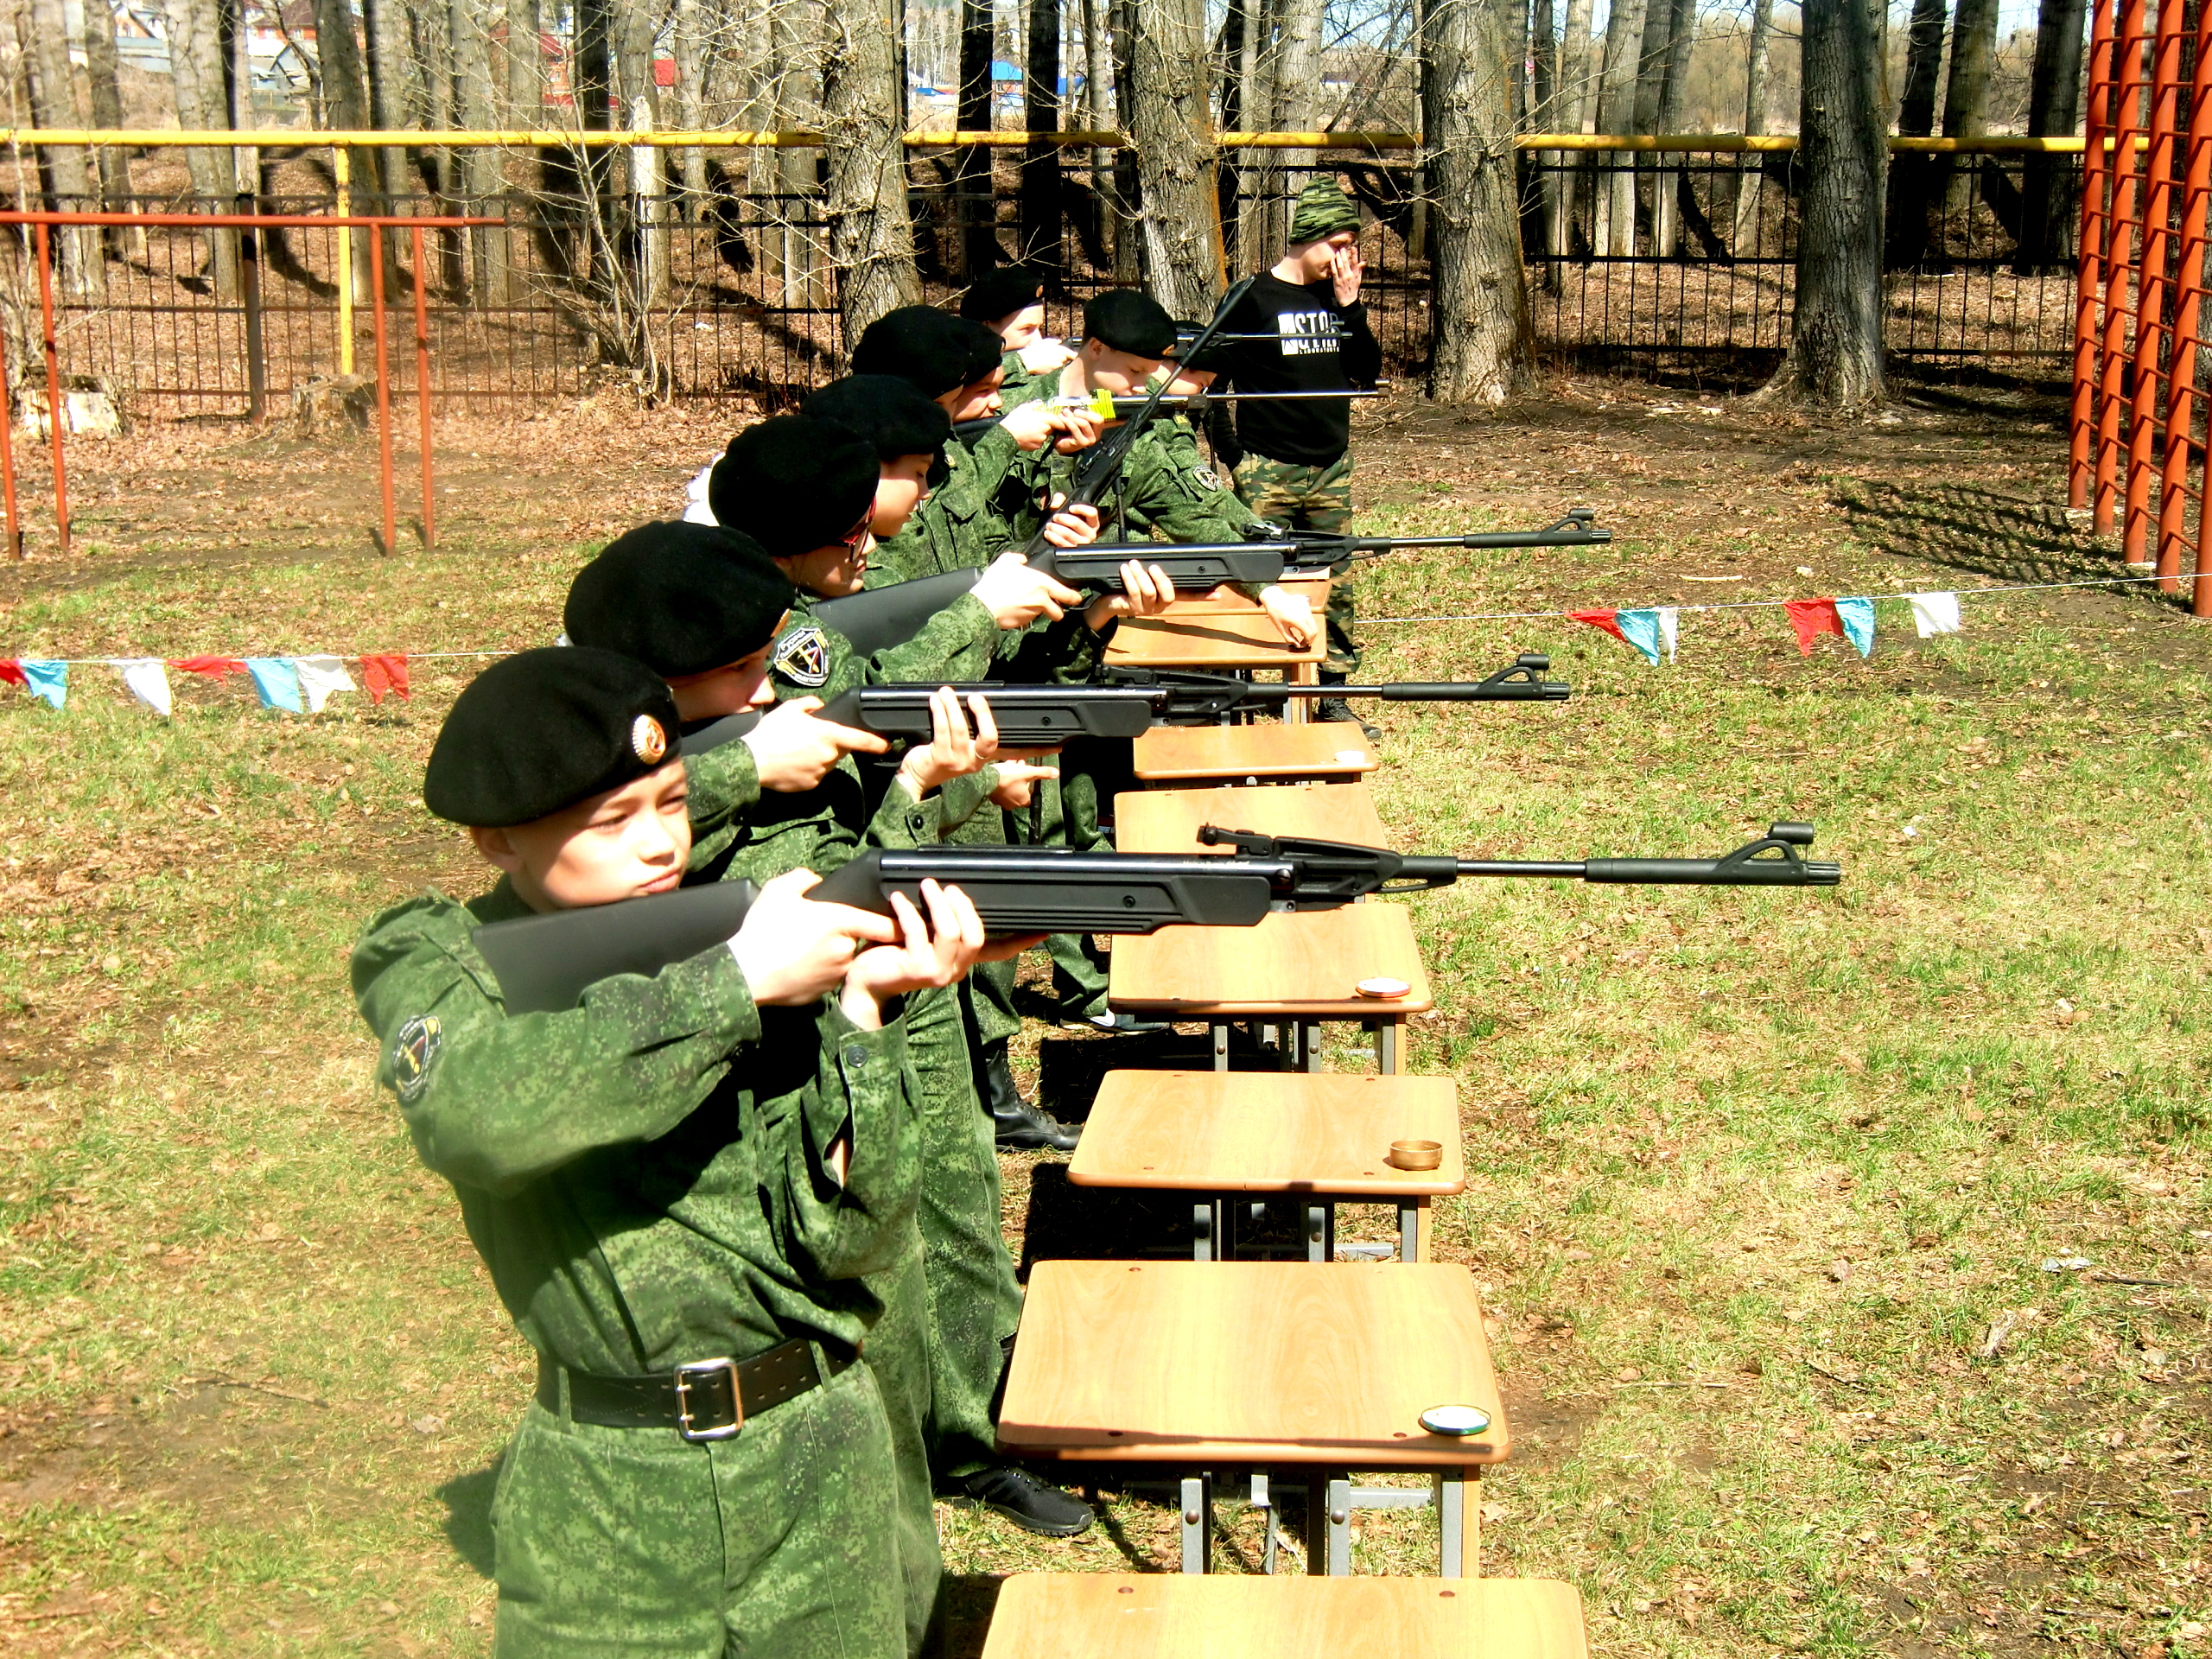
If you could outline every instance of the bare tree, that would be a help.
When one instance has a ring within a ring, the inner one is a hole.
[[[1026,150],[1020,175],[1020,260],[1058,271],[1060,262],[1060,160],[1058,144],[1033,136]],[[1024,105],[1024,123],[1033,134],[1057,131],[1061,124],[1058,85],[1061,70],[1062,6],[1059,0],[1029,0]]]
[[[1770,87],[1773,0],[1753,0],[1747,50],[1746,87],[1743,130],[1746,136],[1762,136],[1769,130],[1771,97]],[[1763,162],[1756,153],[1746,155],[1738,167],[1738,192],[1732,247],[1738,257],[1756,253],[1764,168]]]
[[[1645,0],[1614,0],[1607,22],[1597,101],[1597,131],[1612,135],[1632,130],[1640,51],[1647,8]],[[1616,152],[1607,157],[1611,168],[1598,192],[1595,239],[1599,252],[1618,256],[1634,251],[1635,176],[1626,159]]]
[[[992,153],[987,146],[971,145],[960,150],[953,185],[954,210],[961,232],[958,240],[960,271],[969,280],[995,268],[1003,257],[996,238]],[[994,18],[991,0],[961,0],[957,120],[960,130],[986,131],[995,126],[992,74]]]
[[[1174,315],[1203,316],[1211,313],[1222,285],[1224,269],[1216,181],[1216,149],[1211,116],[1210,67],[1203,0],[1134,0],[1135,31],[1128,127],[1136,148],[1141,190],[1139,227],[1143,277],[1153,296]]]
[[[411,60],[409,22],[404,0],[363,0],[368,48],[368,77],[373,126],[382,131],[403,130],[416,124],[410,119],[408,88]],[[389,146],[372,152],[379,158],[384,194],[393,200],[412,193],[408,175],[411,156],[404,147]],[[199,4],[203,0],[168,0],[173,9],[179,3]]]
[[[838,303],[846,340],[855,341],[868,325],[887,312],[922,299],[906,203],[906,176],[897,53],[896,0],[846,0],[829,9],[823,73],[830,252],[838,273]]]
[[[120,92],[119,63],[114,16],[107,0],[84,0],[87,87],[92,126],[115,130],[126,125]],[[129,147],[102,146],[95,152],[103,206],[122,210],[131,193]],[[111,233],[107,240],[120,251],[123,238]]]
[[[1908,29],[1901,100],[1896,128],[1900,136],[1927,137],[1934,131],[1937,89],[1948,17],[1948,0],[1914,0]],[[1925,257],[1931,237],[1930,208],[1936,169],[1934,156],[1910,151],[1891,157],[1885,230],[1888,264],[1893,268],[1916,264]]]
[[[230,125],[216,0],[167,0],[166,18],[172,69],[172,84],[181,127],[195,130],[224,130]],[[194,147],[187,150],[187,162],[195,197],[220,201],[232,194],[228,156],[219,150]],[[226,299],[235,298],[238,291],[238,247],[234,232],[210,231],[209,271],[216,294]]]
[[[1995,56],[1998,0],[1958,0],[1954,17],[1949,67],[1945,87],[1942,136],[1948,138],[1978,137],[1986,132],[1990,79]],[[1953,208],[1961,207],[1971,168],[1962,176],[1951,155],[1939,156],[1932,192]]]
[[[1796,276],[1792,338],[1783,365],[1760,396],[1800,401],[1838,412],[1864,410],[1882,401],[1885,391],[1882,278],[1884,167],[1887,151],[1871,18],[1860,0],[1805,0],[1802,9],[1801,115],[1798,159],[1804,181]]]
[[[1532,349],[1519,236],[1519,207],[1514,162],[1510,41],[1515,29],[1508,8],[1518,0],[1430,0],[1422,17],[1423,121],[1433,282],[1432,352],[1427,387],[1430,397],[1445,403],[1502,404],[1517,390],[1531,359]]]
[[[65,11],[61,0],[31,0],[26,66],[33,119],[41,127],[60,130],[81,125],[74,98]],[[79,212],[92,205],[96,194],[86,149],[78,145],[45,145],[39,148],[39,161],[54,207]],[[82,296],[105,292],[104,257],[99,232],[91,227],[62,226],[53,234],[64,291]]]
[[[1085,75],[1084,95],[1084,124],[1094,132],[1109,129],[1112,118],[1107,94],[1111,75],[1109,41],[1104,25],[1108,9],[1099,0],[1082,0]],[[1109,251],[1117,241],[1120,217],[1113,190],[1112,156],[1108,151],[1094,147],[1089,151],[1089,166],[1093,199],[1096,206],[1098,241]]]
[[[1325,22],[1325,0],[1273,0],[1275,21],[1269,79],[1272,95],[1271,127],[1279,132],[1318,130],[1321,124],[1319,97],[1321,69],[1321,41]],[[1266,257],[1287,240],[1290,210],[1289,195],[1319,159],[1314,149],[1275,152],[1268,176],[1266,213],[1255,232],[1261,240],[1260,257]]]
[[[2031,83],[2029,133],[2037,137],[2070,137],[2080,118],[2085,0],[2042,0]],[[2053,156],[2033,153],[2026,158],[2023,182],[2022,228],[2015,268],[2022,276],[2068,262],[2072,251],[2069,232],[2076,206],[2076,191],[2060,188],[2061,166]]]
[[[1559,131],[1580,134],[1591,111],[1590,63],[1592,0],[1567,0],[1558,64],[1558,98],[1554,120]],[[1584,168],[1586,158],[1575,152],[1565,153],[1573,159],[1575,172],[1565,175],[1556,166],[1547,173],[1547,251],[1554,257],[1544,270],[1548,290],[1559,292],[1564,280],[1560,258],[1568,251],[1571,223],[1580,191],[1575,186],[1587,176]]]

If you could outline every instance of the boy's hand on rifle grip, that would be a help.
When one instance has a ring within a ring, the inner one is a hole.
[[[846,753],[880,753],[888,748],[888,741],[875,734],[819,718],[813,712],[823,706],[819,697],[807,696],[777,705],[741,741],[752,750],[761,788],[769,791],[802,793],[817,788]]]
[[[1116,618],[1151,616],[1163,613],[1176,597],[1173,578],[1159,565],[1146,566],[1135,559],[1123,563],[1120,570],[1122,591],[1106,594],[1093,601],[1086,612],[1085,621],[1093,631],[1101,630]]]
[[[1008,552],[988,567],[970,591],[991,613],[1000,629],[1009,631],[1027,628],[1041,615],[1058,621],[1065,615],[1066,607],[1080,601],[1081,594],[1050,575],[1027,564],[1019,553]]]
[[[766,882],[728,945],[757,1006],[802,1006],[817,1001],[843,982],[862,944],[886,944],[899,937],[893,920],[850,906],[811,901],[803,896],[821,880],[814,873],[800,868]]]

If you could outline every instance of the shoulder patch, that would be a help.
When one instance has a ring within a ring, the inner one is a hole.
[[[1217,474],[1208,467],[1200,466],[1193,469],[1193,476],[1203,487],[1210,491],[1218,492],[1225,486]]]
[[[442,1023],[435,1016],[416,1016],[410,1019],[402,1027],[393,1045],[391,1058],[392,1085],[401,1104],[413,1104],[427,1089],[432,1067],[442,1044]]]
[[[830,675],[830,652],[825,634],[819,626],[807,621],[788,630],[775,643],[772,662],[775,671],[795,684],[817,688],[825,683]]]

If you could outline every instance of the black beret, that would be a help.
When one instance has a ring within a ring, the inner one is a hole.
[[[669,679],[702,673],[727,665],[769,644],[794,598],[793,586],[753,539],[730,529],[677,521],[649,524],[623,534],[578,574],[569,590],[563,613],[564,629],[573,645],[622,652]]]
[[[1040,302],[1046,281],[1040,274],[1018,266],[1001,267],[976,278],[960,299],[959,315],[990,325]]]
[[[831,383],[809,397],[801,412],[812,418],[834,422],[861,435],[874,444],[880,461],[887,464],[906,455],[938,454],[950,435],[952,423],[946,410],[906,380],[893,375],[855,374]]]
[[[1160,359],[1173,350],[1177,339],[1177,324],[1160,304],[1135,289],[1116,289],[1102,291],[1085,304],[1083,326],[1085,339],[1096,339],[1112,349],[1143,358]]]
[[[627,655],[582,647],[556,646],[524,652],[495,663],[462,690],[443,723],[427,766],[423,798],[433,814],[459,824],[497,829],[530,823],[634,780],[676,760],[679,719],[671,693],[658,674]]]
[[[772,557],[795,557],[841,540],[870,515],[880,469],[874,445],[847,427],[801,414],[776,416],[739,433],[709,476],[709,501],[718,524],[751,537]]]
[[[850,366],[854,373],[893,375],[906,380],[931,399],[980,382],[999,366],[1005,348],[1001,339],[984,324],[923,304],[896,308],[868,325],[853,349]]]

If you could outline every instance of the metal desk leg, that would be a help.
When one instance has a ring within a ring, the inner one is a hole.
[[[1184,1478],[1181,1482],[1181,1571],[1187,1574],[1203,1574],[1210,1571],[1211,1547],[1211,1473],[1208,1471]]]
[[[1217,1198],[1194,1203],[1192,1212],[1193,1238],[1193,1261],[1206,1262],[1226,1259],[1226,1206]]]
[[[1398,1068],[1399,1021],[1395,1020],[1384,1020],[1376,1021],[1376,1051],[1378,1071],[1385,1075],[1395,1073]]]
[[[1334,1260],[1335,1249],[1333,1204],[1323,1204],[1304,1205],[1302,1215],[1308,1261],[1317,1262],[1329,1262]]]
[[[1308,1556],[1317,1565],[1325,1561],[1325,1570],[1327,1576],[1349,1576],[1351,1572],[1351,1484],[1348,1476],[1324,1476],[1317,1470],[1309,1484],[1309,1512],[1314,1498],[1325,1494],[1325,1506],[1317,1516],[1325,1522],[1325,1546],[1321,1548],[1314,1548],[1316,1529],[1309,1522]]]
[[[1226,1021],[1215,1021],[1211,1026],[1212,1056],[1212,1069],[1217,1072],[1226,1072],[1229,1069],[1229,1045],[1230,1026]]]
[[[1280,1535],[1280,1516],[1273,1503],[1268,1474],[1266,1471],[1255,1470],[1250,1473],[1249,1499],[1251,1506],[1262,1511],[1265,1525],[1262,1573],[1271,1575],[1275,1573]]]
[[[1480,1511],[1479,1465],[1444,1471],[1436,1477],[1440,1521],[1440,1576],[1446,1578],[1479,1578]]]
[[[1399,1205],[1400,1249],[1399,1258],[1402,1262],[1416,1262],[1431,1259],[1430,1216],[1431,1205],[1427,1198],[1421,1197]]]
[[[1321,1027],[1319,1021],[1301,1022],[1300,1028],[1300,1069],[1308,1073],[1318,1073],[1323,1071]]]

